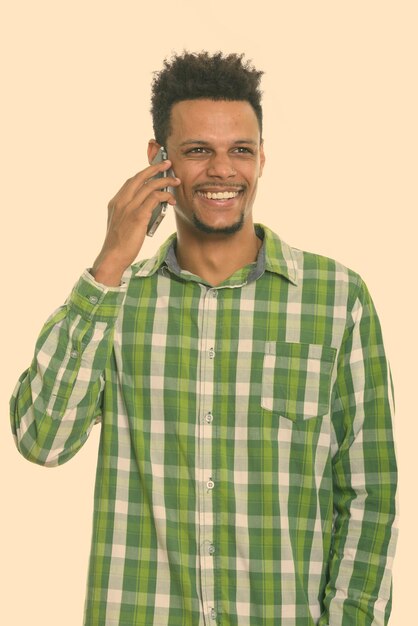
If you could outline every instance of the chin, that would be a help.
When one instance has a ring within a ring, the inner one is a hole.
[[[231,235],[241,230],[244,224],[244,213],[242,213],[237,221],[231,224],[223,226],[214,226],[207,224],[199,219],[195,213],[193,215],[193,222],[195,227],[201,232],[208,234],[216,234]]]

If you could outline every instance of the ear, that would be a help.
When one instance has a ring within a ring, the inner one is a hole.
[[[148,147],[147,151],[148,159],[149,164],[150,164],[157,154],[161,146],[157,142],[155,139],[150,139],[148,143]]]
[[[260,147],[260,166],[259,177],[261,177],[265,163],[264,140],[261,140]]]

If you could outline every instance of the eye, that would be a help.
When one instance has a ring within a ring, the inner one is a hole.
[[[234,152],[236,152],[239,154],[253,154],[253,151],[250,149],[246,147],[242,146],[235,148]]]
[[[196,147],[186,151],[186,154],[205,154],[207,151],[207,149],[202,147]]]

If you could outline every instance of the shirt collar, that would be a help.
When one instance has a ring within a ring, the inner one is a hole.
[[[258,236],[263,239],[263,244],[260,249],[256,264],[250,274],[249,278],[254,279],[258,278],[265,271],[269,271],[283,276],[296,286],[298,269],[296,259],[291,247],[276,234],[267,227],[261,224],[255,224],[255,229]],[[176,233],[173,233],[162,245],[157,252],[152,258],[142,261],[132,266],[133,275],[139,277],[147,277],[151,276],[155,273],[164,265],[172,269],[177,273],[181,272],[177,262],[174,250],[176,239]]]
[[[260,224],[255,224],[256,232],[260,229],[264,232],[264,244],[260,252],[264,251],[265,257],[265,266],[266,270],[282,275],[295,285],[298,285],[298,267],[297,260],[292,248],[276,234],[267,227]]]

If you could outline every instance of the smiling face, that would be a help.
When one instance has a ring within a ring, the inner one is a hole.
[[[252,208],[256,195],[258,179],[261,175],[265,158],[257,118],[251,105],[245,101],[218,101],[203,99],[182,101],[172,106],[171,121],[171,133],[167,140],[167,151],[174,171],[182,183],[176,190],[176,204],[175,209],[178,227],[210,234],[231,234],[252,223]]]

